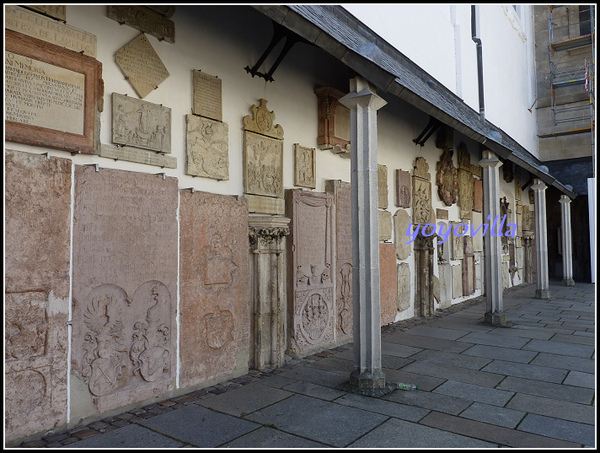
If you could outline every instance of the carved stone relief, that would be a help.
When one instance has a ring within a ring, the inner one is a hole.
[[[320,149],[329,149],[334,153],[346,157],[350,157],[350,110],[337,101],[346,94],[331,87],[321,87],[314,90],[318,100],[318,131],[317,144]]]
[[[431,204],[431,187],[429,167],[426,161],[423,157],[416,157],[413,175],[413,223],[422,225],[435,222],[435,216]]]
[[[438,187],[438,195],[447,207],[457,202],[457,189],[458,185],[457,170],[454,166],[452,158],[454,151],[450,148],[444,148],[440,160],[437,165],[436,183]]]
[[[296,143],[294,146],[294,176],[295,174],[294,185],[313,189],[316,188],[316,168],[315,149],[302,146]]]
[[[194,115],[186,115],[186,122],[187,126],[186,137],[186,143],[187,161],[186,174],[194,176],[198,176],[211,178],[219,180],[229,180],[228,124]]]
[[[392,234],[392,214],[388,211],[378,210],[379,237],[379,241],[383,242],[391,240]]]
[[[410,172],[397,169],[396,172],[396,206],[401,207],[407,208],[411,206],[411,181]]]
[[[470,161],[470,154],[465,144],[461,143],[458,147],[457,151],[459,164],[458,173],[458,203],[460,207],[460,219],[466,221],[472,219],[472,212],[474,205],[474,189],[473,166]]]

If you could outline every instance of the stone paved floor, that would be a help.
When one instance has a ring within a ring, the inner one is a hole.
[[[555,448],[595,447],[595,285],[579,283],[574,288],[551,284],[551,300],[534,299],[535,285],[526,285],[504,291],[504,304],[509,327],[494,327],[482,323],[485,304],[482,297],[456,305],[432,318],[404,321],[382,328],[383,367],[388,381],[415,383],[420,387],[417,391],[398,390],[378,398],[363,396],[343,391],[353,366],[351,344],[288,363],[279,369],[262,372],[252,371],[248,375],[205,389],[128,412],[38,440],[25,443],[20,447],[97,448],[212,448],[216,447],[261,448],[484,448],[488,447]]]

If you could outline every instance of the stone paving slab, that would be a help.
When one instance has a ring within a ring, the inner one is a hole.
[[[436,338],[430,338],[426,336],[418,335],[414,335],[411,333],[398,333],[388,336],[385,339],[387,343],[398,343],[398,346],[419,348],[419,350],[414,351],[413,354],[425,349],[435,350],[447,352],[460,353],[469,348],[470,345],[465,343],[458,343],[455,341]],[[385,347],[382,347],[383,353],[389,353],[385,351]]]
[[[413,448],[439,448],[441,445],[444,448],[495,448],[495,444],[483,441],[410,422],[396,419],[391,419],[358,440],[347,446],[350,448],[394,448],[398,449]]]
[[[427,325],[420,325],[410,329],[410,333],[413,335],[424,336],[430,338],[434,338],[450,340],[456,340],[468,334],[468,333],[462,330],[451,329],[447,328],[436,327]]]
[[[225,448],[241,448],[284,449],[311,448],[327,448],[327,445],[297,436],[268,427],[262,427],[221,446]]]
[[[588,373],[584,373],[577,371],[570,371],[563,383],[563,384],[568,385],[588,388],[593,390],[595,387],[595,375]]]
[[[590,373],[594,373],[596,368],[595,361],[591,359],[587,359],[578,357],[572,357],[561,355],[542,353],[538,353],[530,363],[536,365],[560,368],[560,369],[573,370]]]
[[[566,343],[570,343],[588,345],[595,345],[595,336],[583,336],[574,334],[572,335],[556,334],[551,337],[550,341],[556,341]]]
[[[197,404],[225,413],[238,417],[255,411],[291,396],[294,393],[259,384],[249,384],[239,388],[226,392],[206,400],[201,400]]]
[[[506,406],[508,408],[541,415],[582,423],[594,425],[596,411],[594,406],[567,402],[545,397],[523,394],[525,393],[517,393],[509,402]]]
[[[586,345],[580,345],[555,341],[545,341],[533,339],[523,347],[523,349],[533,351],[549,353],[559,355],[565,355],[571,357],[590,358],[594,351],[594,346]]]
[[[527,351],[501,347],[484,345],[475,345],[463,352],[463,355],[467,355],[486,358],[491,358],[522,363],[529,363],[538,353],[534,351]]]
[[[449,380],[442,384],[432,392],[454,397],[463,398],[463,399],[481,402],[497,406],[504,406],[514,394],[513,392],[495,389],[467,383]]]
[[[280,376],[292,379],[301,380],[327,387],[336,388],[348,381],[349,377],[347,373],[341,373],[325,370],[323,370],[308,366],[299,367],[284,371]]]
[[[475,333],[471,333],[458,339],[459,342],[476,343],[474,344],[493,346],[508,348],[519,349],[526,345],[526,344],[532,340],[526,338],[497,335],[493,333],[484,333],[479,332]]]
[[[153,431],[147,428],[135,424],[131,424],[120,428],[115,429],[109,432],[66,445],[64,448],[81,448],[83,449],[92,448],[178,448],[184,446],[184,443]]]
[[[518,430],[524,431],[550,437],[564,440],[589,446],[595,445],[595,427],[591,425],[578,423],[534,414],[527,414],[521,424],[519,425]]]
[[[428,409],[406,405],[401,403],[350,393],[334,401],[337,403],[345,405],[392,417],[410,421],[417,422],[431,411]],[[401,390],[396,390],[396,392],[401,392]]]
[[[405,369],[395,370],[384,370],[387,382],[414,384],[418,386],[419,390],[424,391],[431,391],[446,381],[446,378],[441,378],[403,371]]]
[[[387,337],[384,342],[382,338],[381,346],[381,350],[382,354],[390,355],[404,358],[409,357],[421,351],[423,349],[418,347],[414,347],[402,344],[398,344],[392,341],[391,337]]]
[[[496,373],[501,375],[521,377],[531,379],[556,383],[562,383],[564,379],[567,375],[568,371],[555,368],[546,367],[530,364],[525,364],[500,360],[494,360],[481,370],[492,373]]]
[[[420,363],[422,361],[455,366],[472,370],[479,370],[492,361],[492,358],[482,357],[472,357],[468,355],[443,352],[441,351],[425,350],[411,357]]]
[[[443,412],[454,415],[458,414],[472,404],[473,400],[466,399],[452,396],[447,396],[442,394],[422,391],[404,391],[402,392],[393,392],[382,397],[382,399],[398,402],[404,404],[437,411]]]
[[[462,417],[494,425],[496,425],[508,428],[515,428],[523,418],[527,412],[510,409],[504,407],[500,407],[478,402],[474,402],[473,404],[463,411],[459,416]]]
[[[402,371],[406,371],[418,374],[433,376],[468,383],[489,387],[495,387],[505,376],[501,374],[495,374],[483,368],[482,371],[473,370],[452,366],[426,361],[416,361],[402,368]]]
[[[302,381],[297,381],[282,388],[285,390],[325,400],[332,401],[346,394],[346,393],[341,391],[311,383]]]
[[[563,401],[584,404],[591,404],[594,394],[594,390],[584,388],[527,379],[509,376],[496,387],[499,389],[532,395],[543,396]]]
[[[548,331],[541,326],[534,326],[536,327],[514,325],[508,328],[506,327],[501,327],[497,328],[490,332],[490,334],[497,335],[507,336],[512,337],[520,337],[533,339],[534,338],[542,340],[548,340],[553,337],[554,333]]]

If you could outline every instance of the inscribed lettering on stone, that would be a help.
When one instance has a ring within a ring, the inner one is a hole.
[[[213,76],[198,70],[193,70],[193,114],[203,116],[218,121],[222,121],[222,80],[216,76]]]

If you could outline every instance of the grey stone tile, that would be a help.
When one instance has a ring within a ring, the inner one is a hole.
[[[595,388],[595,375],[588,373],[584,373],[577,371],[570,371],[563,383],[563,384],[568,385],[593,389]]]
[[[489,333],[484,333],[478,332],[476,333],[471,333],[459,339],[458,342],[465,342],[491,346],[519,349],[529,342],[530,340],[526,338],[514,337],[493,334],[493,332]]]
[[[337,357],[332,356],[318,360],[311,364],[311,367],[332,371],[337,372],[341,372],[350,374],[354,370],[354,365],[353,361],[349,360],[345,360]]]
[[[476,401],[498,406],[504,406],[513,395],[514,393],[509,391],[494,389],[477,385],[449,380],[443,384],[436,388],[433,392],[449,396],[462,398],[468,400]]]
[[[349,445],[348,448],[464,448],[492,448],[497,446],[495,444],[451,433],[437,429],[406,421],[395,419],[391,419],[358,440]]]
[[[524,432],[499,426],[433,411],[420,421],[421,424],[490,442],[502,446],[506,446],[518,448],[570,448],[579,447],[579,444],[550,438],[543,436]]]
[[[464,336],[468,334],[463,330],[458,330],[447,328],[436,327],[427,325],[420,325],[412,328],[407,331],[412,335],[426,336],[426,337],[442,339],[451,340],[455,340]]]
[[[494,329],[494,327],[490,325],[474,320],[470,320],[463,318],[458,318],[454,315],[439,319],[433,321],[429,323],[429,325],[442,328],[446,328],[458,330],[463,330],[469,332],[488,332]]]
[[[381,348],[382,354],[390,355],[404,358],[409,357],[421,351],[423,348],[408,346],[403,344],[399,344],[395,342],[391,342],[392,338],[387,337],[386,340],[381,342]]]
[[[322,386],[303,381],[297,381],[282,388],[284,390],[326,400],[331,401],[345,394],[344,392],[327,387]]]
[[[456,353],[460,353],[469,347],[469,344],[459,343],[455,341],[436,338],[430,338],[426,336],[407,334],[409,333],[400,333],[386,338],[386,341],[396,343],[399,345],[407,345],[403,347],[413,347],[420,348],[420,350],[426,349],[433,350]]]
[[[475,345],[462,353],[462,355],[466,355],[487,358],[491,361],[496,359],[523,363],[528,363],[538,354],[534,351],[528,351],[485,345]]]
[[[518,427],[519,430],[554,438],[591,446],[595,444],[595,426],[584,424],[547,417],[535,414],[527,414],[524,419]]]
[[[250,413],[279,401],[292,395],[292,393],[280,389],[258,384],[249,384],[226,392],[206,400],[201,400],[196,404],[235,416],[240,416]]]
[[[444,395],[436,393],[428,392],[418,390],[416,391],[395,391],[382,397],[382,399],[398,402],[404,404],[451,414],[458,414],[468,407],[472,402],[472,400]]]
[[[84,449],[89,448],[177,448],[183,446],[184,443],[166,436],[160,434],[136,424],[131,424],[90,438],[79,441],[66,445],[60,448],[80,448]]]
[[[530,326],[515,325],[515,326],[508,328],[504,327],[500,327],[493,330],[490,334],[507,336],[514,337],[520,337],[533,339],[534,338],[542,340],[547,340],[551,338],[554,334],[554,332],[549,332],[541,326],[530,327]]]
[[[594,395],[594,391],[589,389],[540,381],[509,376],[498,385],[498,389],[547,397],[553,399],[583,404],[590,404]]]
[[[586,358],[590,358],[594,351],[594,346],[565,343],[554,341],[533,340],[523,347],[524,350],[528,350],[549,353],[559,355],[564,355],[572,357]]]
[[[539,353],[530,364],[560,368],[560,369],[573,370],[590,373],[595,373],[595,360],[576,357],[570,357],[562,355],[543,353]]]
[[[567,374],[566,370],[535,365],[518,363],[499,360],[495,360],[488,364],[481,370],[504,375],[520,377],[556,383],[561,383]]]
[[[280,374],[280,376],[292,379],[300,380],[327,387],[335,388],[344,383],[349,381],[349,373],[342,373],[314,368],[310,366],[304,366],[288,370]]]
[[[435,363],[443,364],[474,370],[479,370],[492,361],[492,358],[480,357],[472,357],[464,354],[460,354],[437,351],[426,350],[412,356],[412,358],[419,362],[424,361]]]
[[[539,396],[529,395],[522,393],[517,393],[509,402],[505,407],[513,409],[550,417],[583,423],[594,424],[596,411],[594,406],[567,402]]]
[[[586,336],[576,335],[576,332],[572,335],[566,335],[556,333],[558,334],[553,335],[550,341],[557,341],[567,343],[571,343],[589,345],[595,345],[595,336]]]
[[[525,415],[525,411],[519,411],[478,402],[475,402],[459,415],[460,417],[509,428],[515,428]]]
[[[382,367],[389,369],[399,369],[409,364],[414,362],[414,358],[404,358],[398,357],[382,354]]]
[[[337,403],[393,417],[410,421],[417,422],[431,411],[428,409],[407,405],[397,402],[350,393],[334,401]],[[394,392],[401,392],[401,390],[397,390]]]
[[[258,429],[242,436],[221,446],[227,448],[253,448],[270,449],[293,448],[326,448],[326,445],[287,433],[268,427],[262,427]]]
[[[505,376],[483,371],[473,370],[425,361],[416,361],[402,368],[402,371],[438,377],[447,379],[490,387],[495,387]]]
[[[332,446],[337,447],[344,447],[385,421],[389,417],[354,408],[301,395],[295,395],[283,401],[251,414],[247,418],[266,425],[272,425],[280,430]]]
[[[422,391],[430,391],[434,389],[444,382],[446,379],[408,372],[404,371],[404,369],[396,370],[384,370],[387,382],[414,384]]]
[[[261,378],[259,382],[262,385],[278,388],[281,388],[292,383],[297,381],[297,379],[293,378],[284,377],[279,374],[275,374],[273,375]]]
[[[157,432],[201,448],[208,448],[215,447],[261,427],[255,423],[217,412],[195,405],[190,405],[181,409],[140,421],[138,423]]]

